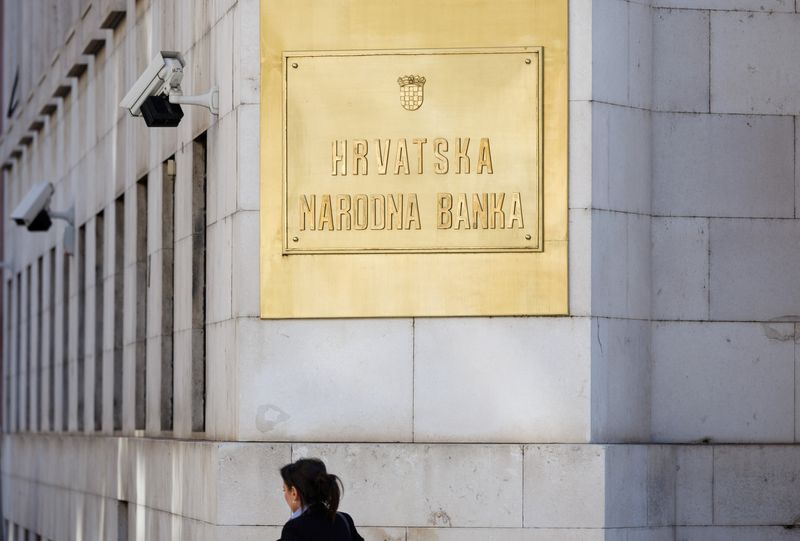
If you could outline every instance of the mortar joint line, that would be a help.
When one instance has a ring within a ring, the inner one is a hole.
[[[522,517],[521,527],[524,528],[525,526],[525,456],[526,446],[521,444],[522,459],[522,463],[521,494],[521,519]]]
[[[415,387],[415,358],[416,354],[415,331],[416,318],[412,318],[411,320],[412,328],[411,326],[412,334],[411,339],[412,351],[412,378],[411,382],[412,388],[412,393],[411,400],[412,398],[411,435],[411,442],[415,444],[415,396],[416,392]]]
[[[708,21],[708,92],[708,113],[711,114],[712,112],[712,90],[711,92],[712,84],[712,64],[711,60],[712,34],[712,15],[711,10],[707,11]]]
[[[711,451],[712,455],[711,486],[711,499],[712,515],[711,524],[712,526],[716,525],[716,513],[715,490],[715,460],[716,450],[714,446],[712,446]]]

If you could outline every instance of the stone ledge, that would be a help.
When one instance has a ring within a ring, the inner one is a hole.
[[[656,530],[674,526],[760,526],[791,525],[800,510],[800,445],[641,445],[555,444],[531,445],[505,444],[323,444],[224,442],[198,442],[179,440],[41,435],[5,435],[3,443],[3,481],[5,516],[14,522],[32,524],[49,519],[48,508],[76,514],[75,501],[122,500],[176,517],[216,525],[282,526],[287,516],[277,469],[289,460],[304,456],[321,456],[345,483],[344,509],[352,512],[361,526],[382,529],[420,529],[411,539],[451,539],[440,528],[463,532],[496,530],[511,539],[543,529],[592,530],[614,528]],[[71,500],[67,510],[52,503],[65,496]]]

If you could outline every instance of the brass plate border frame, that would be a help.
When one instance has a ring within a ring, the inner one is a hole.
[[[499,47],[477,48],[345,50],[337,51],[283,51],[282,56],[283,87],[282,172],[283,206],[282,210],[283,238],[282,254],[286,256],[323,254],[371,254],[434,253],[511,253],[542,252],[544,248],[544,165],[545,158],[543,130],[545,113],[543,96],[544,82],[544,46],[526,46],[524,47]],[[290,249],[287,212],[289,203],[288,196],[288,69],[290,60],[306,58],[397,55],[450,55],[473,54],[517,54],[520,53],[537,54],[537,76],[538,80],[536,101],[538,113],[538,120],[536,128],[538,146],[537,151],[537,237],[535,247],[525,248],[392,248],[374,248],[356,249],[352,248],[312,250],[308,249]]]

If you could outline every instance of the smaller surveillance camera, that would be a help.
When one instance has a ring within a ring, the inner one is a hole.
[[[11,214],[11,218],[16,224],[24,227],[33,232],[49,230],[52,224],[52,219],[59,219],[67,221],[71,227],[74,223],[74,208],[64,211],[53,211],[48,207],[54,191],[54,186],[49,182],[44,181],[37,184],[26,194]]]
[[[185,63],[181,54],[173,51],[161,51],[153,60],[119,104],[133,116],[143,116],[148,127],[173,127],[179,124],[183,116],[181,104],[206,106],[214,114],[218,114],[219,92],[215,86],[207,94],[196,96],[183,96],[181,85]]]
[[[11,215],[12,220],[18,225],[24,226],[31,231],[47,231],[50,227],[52,223],[48,208],[50,200],[54,192],[54,188],[52,184],[48,182],[41,182],[33,187],[25,196],[13,211]]]

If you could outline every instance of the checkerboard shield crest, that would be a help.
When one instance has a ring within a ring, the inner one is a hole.
[[[424,85],[426,81],[425,77],[414,75],[400,76],[397,81],[400,87],[400,101],[403,108],[409,111],[414,111],[420,108],[423,103],[424,97]]]

